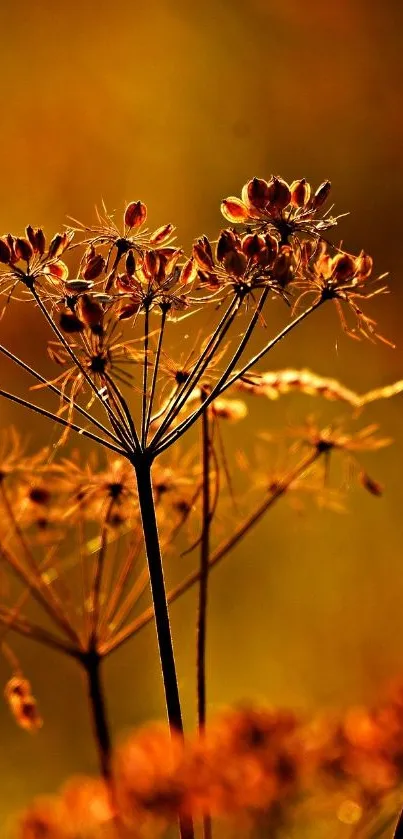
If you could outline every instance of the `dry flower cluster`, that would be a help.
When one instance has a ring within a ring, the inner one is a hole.
[[[290,797],[310,763],[300,739],[300,726],[291,715],[232,715],[216,729],[206,725],[206,644],[209,571],[241,540],[278,499],[295,489],[307,489],[326,501],[329,458],[340,453],[363,487],[377,497],[383,490],[361,464],[361,452],[376,450],[387,444],[372,424],[350,433],[342,424],[321,427],[312,421],[292,431],[287,463],[275,473],[253,467],[242,501],[243,517],[238,516],[236,466],[227,455],[223,431],[226,423],[246,419],[249,399],[260,395],[272,399],[294,391],[344,403],[356,417],[370,402],[402,392],[402,381],[360,396],[334,380],[303,370],[258,371],[257,364],[283,339],[329,300],[335,304],[344,330],[353,338],[382,339],[373,318],[362,309],[363,303],[386,291],[384,277],[372,278],[372,260],[366,253],[349,254],[325,238],[339,220],[324,209],[331,188],[327,180],[314,191],[304,178],[289,184],[275,175],[267,181],[255,177],[244,186],[241,197],[222,201],[222,214],[229,224],[213,243],[205,235],[196,239],[188,256],[176,243],[172,223],[149,232],[146,207],[140,200],[127,204],[121,225],[103,206],[93,226],[77,222],[48,241],[42,228],[27,227],[24,236],[0,236],[0,290],[5,318],[20,303],[32,303],[49,328],[49,340],[43,354],[44,370],[52,366],[52,374],[42,373],[1,344],[2,357],[31,377],[35,402],[0,387],[0,396],[51,421],[62,430],[56,446],[29,456],[17,432],[4,433],[0,443],[0,557],[13,578],[4,583],[0,616],[3,650],[13,670],[5,696],[18,723],[32,731],[42,724],[30,686],[9,644],[9,632],[18,632],[74,658],[86,673],[93,728],[104,786],[88,781],[68,786],[52,815],[55,829],[25,826],[24,838],[85,836],[73,822],[74,801],[79,812],[91,810],[105,825],[105,836],[138,828],[110,823],[110,808],[118,800],[129,820],[137,820],[136,784],[153,784],[169,755],[176,786],[175,803],[162,791],[156,805],[178,817],[181,839],[193,839],[193,819],[202,814],[204,838],[211,838],[211,816],[229,811],[269,808]],[[155,621],[170,733],[144,735],[114,768],[101,671],[102,660],[150,621]],[[168,605],[196,583],[198,591],[196,691],[199,729],[198,747],[184,745],[182,713]],[[277,300],[284,302],[292,314],[285,326],[248,357],[250,338],[266,331],[267,309]],[[197,568],[167,593],[163,565],[191,551],[199,556]],[[217,770],[217,748],[239,759],[235,776],[211,778]],[[70,449],[73,433],[84,443],[103,447],[106,459]],[[243,732],[253,720],[265,730],[251,744]],[[43,625],[30,618],[30,601],[38,603],[46,619]],[[199,440],[183,450],[182,437],[194,426]],[[200,783],[184,793],[175,773]],[[152,603],[141,612],[139,600],[150,586]],[[56,399],[53,411],[41,404],[43,393]],[[187,320],[193,315],[198,326],[190,340]],[[240,450],[237,465],[245,471],[247,454]],[[70,452],[63,457],[59,449],[69,441]],[[178,336],[187,349],[178,356]]]
[[[222,828],[224,822],[237,825],[237,835],[269,835],[273,837],[297,834],[303,825],[312,831],[319,822],[321,830],[334,836],[376,836],[395,822],[399,794],[403,779],[403,686],[397,683],[375,708],[351,707],[342,714],[331,712],[311,717],[289,710],[246,706],[228,710],[212,720],[203,736],[194,736],[185,742],[176,733],[172,738],[163,725],[149,725],[132,736],[117,750],[114,762],[115,787],[112,800],[104,781],[80,776],[70,781],[57,796],[39,799],[21,816],[17,839],[72,839],[123,836],[127,837],[160,836],[181,816],[201,822],[205,813],[213,814]]]

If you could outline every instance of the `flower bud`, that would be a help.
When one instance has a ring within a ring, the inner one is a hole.
[[[142,267],[147,278],[151,279],[155,277],[158,273],[160,265],[160,261],[159,256],[157,251],[151,250],[147,250],[144,255]]]
[[[192,250],[193,256],[201,269],[209,271],[214,270],[214,261],[210,242],[206,236],[201,236],[194,244]]]
[[[197,275],[197,271],[194,260],[193,258],[189,258],[182,267],[181,272],[179,278],[179,283],[182,285],[189,285],[195,280]]]

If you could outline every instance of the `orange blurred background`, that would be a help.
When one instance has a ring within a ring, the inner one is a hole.
[[[337,212],[352,211],[339,225],[345,249],[357,253],[361,247],[374,256],[376,273],[390,272],[391,295],[377,300],[376,309],[381,331],[397,344],[395,351],[382,344],[356,343],[342,333],[333,306],[315,316],[272,354],[269,367],[308,367],[318,373],[337,377],[359,392],[403,378],[401,196],[403,187],[402,4],[391,0],[304,0],[203,0],[150,0],[145,4],[103,0],[65,3],[2,0],[0,11],[1,163],[0,231],[21,232],[27,223],[43,225],[51,235],[71,216],[92,221],[94,205],[103,199],[110,210],[140,198],[147,203],[152,228],[172,220],[185,249],[199,233],[215,234],[221,223],[220,198],[238,193],[248,177],[280,174],[289,181],[304,176],[315,185],[329,177]],[[281,502],[271,515],[212,577],[208,659],[210,710],[242,698],[309,708],[372,701],[388,679],[403,673],[402,476],[402,397],[369,408],[366,418],[396,440],[393,446],[366,461],[387,490],[381,500],[352,488],[346,516],[309,507],[301,516]],[[96,771],[83,690],[75,665],[24,641],[15,642],[39,702],[46,726],[33,738],[16,728],[5,705],[0,708],[0,818],[4,819],[34,794],[53,791],[70,773]],[[106,672],[112,727],[116,733],[165,713],[152,626],[109,661]],[[173,608],[173,625],[182,692],[188,721],[194,720],[194,597],[192,593]],[[39,363],[42,331],[34,310],[10,306],[0,325],[0,340],[34,363]],[[302,418],[317,407],[306,397],[293,397],[260,406],[259,428],[270,427]],[[3,402],[0,406],[0,427],[14,424],[40,445],[50,441],[51,429]],[[12,390],[17,373],[4,368],[1,380]],[[0,682],[8,678],[7,666],[0,660]]]

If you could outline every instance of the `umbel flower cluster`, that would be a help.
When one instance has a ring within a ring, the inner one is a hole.
[[[270,428],[257,435],[253,462],[253,433],[241,434],[234,458],[225,442],[225,425],[246,420],[250,398],[273,399],[295,391],[344,404],[355,419],[374,401],[403,391],[402,381],[361,395],[332,379],[301,369],[259,369],[259,363],[283,339],[330,300],[335,305],[345,332],[353,338],[388,341],[378,333],[375,321],[362,307],[385,290],[384,277],[372,277],[372,259],[364,252],[352,255],[326,238],[339,219],[326,208],[331,186],[327,180],[314,190],[304,178],[290,184],[275,175],[268,180],[253,178],[244,186],[241,198],[227,197],[220,208],[227,223],[213,243],[205,234],[195,240],[189,253],[177,244],[171,222],[149,232],[146,206],[140,199],[126,205],[121,221],[102,206],[93,225],[77,222],[49,239],[41,228],[28,225],[24,234],[0,236],[0,291],[4,324],[15,310],[26,313],[29,302],[50,329],[40,370],[1,343],[2,360],[31,379],[30,397],[0,387],[0,397],[53,423],[61,432],[55,445],[31,455],[17,431],[4,432],[0,442],[0,553],[3,567],[11,573],[0,604],[1,644],[12,671],[4,695],[17,722],[32,732],[43,724],[33,692],[9,643],[10,632],[20,633],[73,658],[85,672],[94,735],[110,812],[117,810],[118,777],[111,761],[112,749],[101,670],[103,659],[134,636],[150,620],[155,624],[173,754],[185,750],[181,702],[169,615],[170,604],[194,585],[198,588],[196,689],[199,742],[208,747],[206,664],[208,585],[211,568],[224,558],[281,497],[311,493],[321,503],[340,508],[342,496],[329,482],[329,463],[339,455],[367,492],[379,497],[383,489],[362,464],[362,452],[377,450],[388,443],[371,423],[353,431],[340,421],[319,425],[312,420],[287,432],[287,455],[281,468],[263,468],[277,439]],[[211,816],[226,809],[225,803],[216,807],[209,793],[205,804],[168,805],[178,819],[181,839],[194,837],[193,820],[201,811],[204,838],[211,838]],[[278,301],[290,316],[279,333],[267,338],[268,309]],[[24,839],[65,835],[45,828],[25,828]],[[170,592],[165,588],[166,563],[176,567],[178,582]],[[184,577],[179,558],[185,554],[194,557],[193,570]],[[126,828],[114,820],[106,829],[123,838]],[[141,612],[140,598],[150,589],[150,604]],[[252,355],[248,346],[253,335],[261,347]],[[284,788],[293,787],[284,763]],[[87,791],[80,790],[79,800],[86,801]],[[37,619],[39,605],[45,621]]]

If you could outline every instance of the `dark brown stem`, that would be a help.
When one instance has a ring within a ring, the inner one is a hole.
[[[148,565],[158,643],[164,687],[168,720],[171,729],[176,731],[183,736],[183,724],[178,684],[166,592],[153,493],[151,475],[152,460],[145,455],[136,459],[135,466],[145,546]],[[180,819],[180,831],[182,839],[190,839],[194,836],[193,825],[188,819]]]
[[[88,696],[93,728],[94,737],[96,742],[101,774],[109,786],[112,781],[111,756],[111,740],[109,726],[107,718],[103,687],[100,670],[101,666],[101,657],[95,649],[90,649],[81,659],[87,676]]]
[[[203,478],[202,495],[202,528],[200,552],[200,575],[197,632],[197,700],[198,724],[200,735],[204,734],[206,722],[206,646],[207,624],[208,586],[210,548],[211,507],[210,492],[210,463],[211,451],[210,428],[210,418],[208,408],[202,413],[202,474]],[[203,819],[203,829],[204,839],[212,839],[212,825],[210,813],[205,813]],[[203,393],[202,400],[204,401],[206,394]]]

